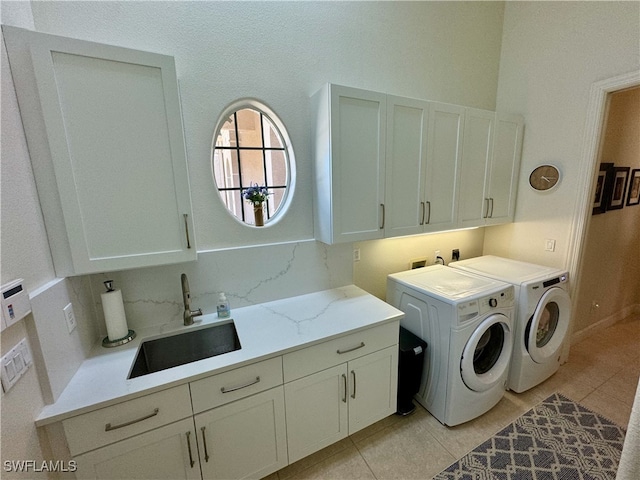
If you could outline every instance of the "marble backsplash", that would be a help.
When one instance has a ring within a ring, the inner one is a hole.
[[[180,276],[183,272],[187,274],[190,286],[192,309],[201,308],[204,313],[214,313],[220,292],[225,292],[232,309],[347,285],[353,283],[352,244],[328,246],[313,240],[290,243],[206,252],[199,253],[196,262],[92,275],[91,281],[95,305],[97,330],[102,337],[106,334],[100,294],[105,291],[104,280],[114,280],[114,287],[121,290],[129,329],[140,330],[146,327],[182,321],[183,305]]]

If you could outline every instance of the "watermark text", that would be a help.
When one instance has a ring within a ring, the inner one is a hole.
[[[22,473],[33,472],[37,473],[46,472],[73,472],[77,471],[77,466],[76,461],[72,460],[68,461],[56,460],[45,460],[41,461],[31,460],[5,460],[3,464],[4,471],[9,472],[17,472]]]

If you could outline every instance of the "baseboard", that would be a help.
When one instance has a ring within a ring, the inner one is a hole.
[[[572,334],[570,341],[571,345],[575,344],[589,337],[597,332],[606,328],[620,321],[633,314],[640,314],[640,304],[634,304],[636,305],[631,305],[609,316],[604,318],[593,324],[579,331]]]

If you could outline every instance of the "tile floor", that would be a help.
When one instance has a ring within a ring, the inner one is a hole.
[[[537,387],[520,394],[506,392],[500,403],[487,413],[474,420],[452,428],[444,426],[419,405],[415,413],[407,417],[391,416],[329,447],[299,461],[269,476],[266,480],[335,479],[429,479],[554,392],[559,392],[623,426],[627,426],[640,374],[640,314],[635,314],[618,323],[594,334],[571,347],[569,361],[552,377]]]

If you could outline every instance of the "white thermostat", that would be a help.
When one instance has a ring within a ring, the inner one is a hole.
[[[1,292],[2,318],[2,324],[0,330],[7,328],[23,318],[31,312],[31,307],[28,294],[23,285],[24,279],[18,279],[2,286],[0,292]]]

